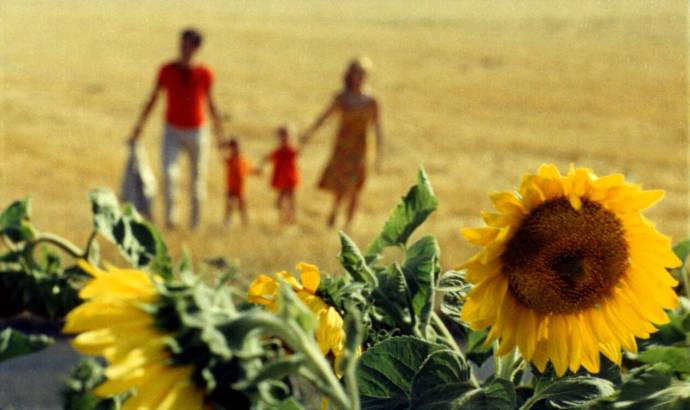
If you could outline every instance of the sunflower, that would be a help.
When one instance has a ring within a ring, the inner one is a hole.
[[[463,265],[469,281],[475,285],[464,304],[460,317],[475,330],[491,327],[487,337],[487,345],[499,338],[498,355],[507,354],[517,347],[526,361],[531,361],[542,373],[550,360],[559,376],[569,369],[575,373],[581,366],[595,374],[600,370],[600,352],[615,363],[621,363],[621,348],[631,352],[637,352],[636,338],[646,338],[658,329],[652,324],[663,324],[669,321],[664,309],[674,308],[679,300],[673,289],[677,283],[665,268],[680,266],[681,262],[672,251],[669,238],[659,233],[640,212],[663,198],[664,191],[642,190],[640,186],[626,182],[622,174],[596,177],[590,169],[572,167],[567,175],[561,175],[554,165],[542,165],[536,175],[524,175],[518,192],[501,192],[490,195],[497,212],[481,214],[487,227],[462,229],[462,233],[468,241],[484,248]]]
[[[63,333],[78,334],[70,343],[79,352],[90,355],[101,355],[111,363],[105,370],[106,381],[95,389],[94,393],[103,397],[115,395],[136,388],[136,394],[124,402],[123,409],[199,409],[203,408],[204,394],[191,380],[194,367],[190,365],[174,365],[170,363],[171,355],[166,343],[170,335],[163,333],[156,328],[153,317],[142,307],[156,302],[159,297],[153,280],[161,280],[141,271],[119,269],[110,267],[103,271],[81,260],[80,267],[93,276],[80,293],[80,297],[87,301],[68,313]]]
[[[325,356],[331,351],[335,359],[335,368],[339,370],[339,364],[344,353],[345,333],[343,327],[343,320],[340,314],[334,307],[327,304],[316,294],[320,283],[320,271],[315,265],[300,263],[296,266],[300,271],[300,282],[286,271],[278,272],[275,276],[290,285],[300,299],[310,310],[316,318],[317,323],[315,337],[321,351]],[[264,305],[271,311],[276,311],[278,307],[278,297],[280,286],[278,280],[265,275],[261,275],[250,284],[248,292],[248,302]]]

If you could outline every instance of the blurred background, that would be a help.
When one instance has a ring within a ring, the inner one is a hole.
[[[458,234],[460,227],[480,224],[479,211],[489,208],[488,192],[514,188],[525,171],[534,171],[543,162],[554,162],[564,173],[570,163],[593,168],[599,174],[624,172],[630,180],[667,191],[666,199],[648,213],[662,231],[678,240],[688,234],[688,78],[687,1],[573,1],[395,1],[312,2],[299,0],[250,2],[206,1],[196,5],[186,1],[36,1],[3,0],[0,4],[0,91],[0,204],[4,207],[15,199],[31,195],[36,226],[84,245],[91,226],[87,191],[102,186],[119,191],[127,153],[125,143],[162,64],[177,57],[179,30],[194,25],[206,35],[198,60],[209,64],[216,73],[214,92],[228,132],[241,136],[244,155],[255,162],[275,147],[274,128],[287,120],[303,131],[341,87],[341,77],[351,56],[368,55],[374,64],[368,82],[382,107],[387,151],[382,173],[368,178],[359,214],[349,234],[363,247],[375,236],[392,207],[414,182],[419,165],[424,165],[440,199],[440,208],[422,230],[440,238],[444,268],[456,266],[474,251]],[[197,257],[223,257],[240,262],[245,282],[258,274],[293,268],[298,261],[315,262],[330,272],[337,272],[338,236],[324,224],[332,198],[315,187],[334,141],[335,121],[319,132],[298,159],[303,182],[298,194],[298,225],[280,229],[267,174],[249,178],[247,196],[251,225],[223,229],[224,173],[219,153],[212,148],[209,175],[209,194],[200,231],[163,231],[175,255],[187,245]],[[142,135],[159,182],[163,100],[159,102]],[[162,198],[155,203],[156,222],[162,222]],[[182,200],[183,222],[188,214],[187,202]],[[119,261],[113,251],[107,258]]]

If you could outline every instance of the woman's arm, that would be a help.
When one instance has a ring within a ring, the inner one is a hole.
[[[317,119],[311,127],[307,129],[304,133],[299,139],[299,150],[310,140],[312,136],[323,124],[329,117],[337,111],[340,105],[338,96],[332,100],[332,101],[326,109],[322,113]]]
[[[373,118],[375,131],[376,143],[376,149],[375,168],[376,172],[380,172],[381,170],[384,154],[384,138],[381,119],[380,110],[380,106],[376,99],[373,102],[374,117]]]

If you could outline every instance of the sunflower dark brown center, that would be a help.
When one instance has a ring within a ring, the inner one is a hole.
[[[572,313],[595,305],[608,295],[628,267],[628,251],[621,222],[614,214],[597,203],[583,199],[581,210],[574,209],[566,198],[559,198],[545,202],[530,212],[520,224],[517,231],[509,241],[501,257],[503,275],[507,276],[511,293],[524,305],[540,313]]]

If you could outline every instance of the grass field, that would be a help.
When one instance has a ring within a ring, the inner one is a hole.
[[[533,170],[542,162],[555,162],[564,172],[570,162],[594,168],[600,174],[620,172],[648,187],[667,189],[667,198],[648,214],[661,230],[677,240],[688,234],[688,138],[687,4],[682,1],[576,1],[340,2],[280,1],[233,3],[217,0],[194,6],[182,1],[67,2],[3,0],[0,4],[0,206],[30,194],[34,199],[35,224],[83,245],[91,223],[86,193],[95,186],[118,188],[126,154],[125,142],[160,64],[175,56],[179,29],[191,24],[198,27],[208,36],[199,58],[214,67],[217,77],[215,93],[231,132],[241,135],[247,157],[257,160],[274,146],[273,127],[287,120],[303,130],[338,89],[342,72],[350,56],[366,54],[375,62],[370,84],[382,103],[388,155],[382,174],[369,178],[360,214],[351,234],[362,247],[374,236],[387,214],[414,179],[419,163],[426,167],[440,200],[440,208],[423,230],[440,238],[445,268],[458,264],[474,250],[459,237],[458,228],[480,224],[479,211],[488,207],[487,192],[513,188],[524,171]],[[333,140],[333,124],[318,134],[299,160],[304,183],[299,193],[299,225],[279,230],[266,177],[252,179],[248,191],[252,226],[225,231],[221,225],[223,189],[222,167],[217,154],[213,152],[204,228],[194,233],[184,230],[164,233],[176,255],[184,243],[198,256],[223,256],[240,261],[247,276],[288,268],[302,260],[314,262],[332,271],[337,270],[337,233],[324,227],[331,198],[314,187]],[[143,135],[158,173],[162,113],[159,105]],[[156,204],[160,221],[162,204]]]

